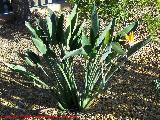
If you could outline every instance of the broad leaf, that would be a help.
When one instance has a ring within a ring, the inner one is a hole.
[[[72,50],[73,50],[72,47],[73,48],[72,44],[76,45],[76,42],[75,44],[76,41],[73,41],[73,39],[78,32],[79,28],[78,27],[77,29],[77,24],[78,16],[76,10],[76,6],[75,6],[72,12],[69,16],[68,18],[68,22],[67,33],[69,33],[67,39],[67,49],[71,48],[69,49]],[[78,26],[79,27],[80,27],[80,25]]]
[[[43,86],[48,89],[49,88],[47,84],[46,84],[32,73],[31,72],[27,72],[25,68],[23,66],[11,64],[5,63],[3,63],[11,69],[14,70],[14,71],[24,75],[27,77],[28,77],[37,82],[40,83],[41,86]]]
[[[33,36],[33,37],[37,38],[38,36],[36,32],[30,24],[29,22],[25,22],[26,27],[28,28]]]
[[[31,66],[35,66],[36,65],[32,62],[34,61],[31,61],[28,57],[24,57],[24,59],[26,63],[27,64]]]
[[[38,64],[40,63],[40,59],[38,55],[37,55],[33,52],[31,50],[27,50],[25,54],[25,57],[29,59],[26,60],[31,60],[27,62],[32,62],[31,61],[33,62],[31,63]],[[30,63],[28,63],[28,64],[29,64]],[[31,64],[31,66],[32,66],[32,65]]]
[[[120,38],[124,37],[125,35],[132,31],[135,31],[136,27],[137,29],[138,23],[139,22],[133,22],[133,23],[126,27],[120,32],[119,32],[115,35]]]
[[[110,45],[108,46],[106,46],[105,51],[105,53],[103,54],[101,59],[104,60],[106,59],[111,52],[111,50],[112,46]]]
[[[96,11],[97,7],[96,8],[95,3],[92,11],[91,22],[91,30],[93,30],[93,34],[95,38],[98,34],[99,32],[99,22],[97,13],[97,9]]]
[[[34,44],[41,54],[46,54],[47,50],[46,46],[40,38],[35,39],[37,38],[32,38],[32,40]]]
[[[83,48],[81,48],[74,50],[66,53],[66,55],[62,58],[65,59],[66,59],[66,58],[78,55],[82,54],[86,55],[86,53]]]
[[[77,5],[75,5],[71,13],[67,18],[66,28],[71,25],[71,22],[72,20],[75,16],[77,12],[76,13],[77,9]]]
[[[70,50],[74,50],[80,48],[80,39],[81,35],[80,37],[81,33],[78,33],[82,31],[79,31],[81,26],[81,24],[78,25],[74,28],[76,28],[73,32],[69,41]]]
[[[48,9],[48,17],[47,15],[46,20],[47,24],[50,37],[51,39],[51,37],[54,38],[56,33],[57,25],[57,18],[53,11],[50,9]]]
[[[11,69],[17,71],[15,72],[21,71],[26,72],[26,70],[23,66],[11,64],[5,63],[3,63]]]
[[[81,38],[82,36],[81,41],[82,46],[90,45],[90,41],[89,40],[85,34],[86,33],[82,32],[82,34]]]
[[[87,55],[91,57],[91,56],[95,56],[95,53],[96,53],[95,49],[93,49],[91,45],[86,45],[83,47],[85,51],[87,53]],[[95,52],[95,53],[94,53]]]
[[[103,42],[103,46],[105,46],[109,44],[110,36],[110,32],[108,31],[105,36],[105,38]]]
[[[120,44],[117,42],[113,43],[112,44],[112,49],[114,49],[118,54],[123,55],[125,54],[125,52],[122,48]]]
[[[149,43],[151,41],[151,37],[149,35],[147,38],[140,42],[139,42],[131,47],[128,51],[127,56],[129,57],[130,56],[137,51],[142,47]]]
[[[52,29],[52,24],[56,25],[54,24],[56,23],[52,23],[51,19],[48,15],[46,18],[48,30],[49,32],[49,37],[52,37],[52,32],[53,34]]]
[[[96,39],[98,38],[99,34],[99,22],[97,13],[96,9],[97,9],[95,5],[96,4],[94,4],[91,17],[91,22],[90,35],[90,42],[92,46],[93,47],[94,47],[96,43]]]
[[[104,43],[105,44],[107,44],[109,40],[110,30],[113,23],[113,19],[110,23],[105,29],[96,41],[96,47],[97,47],[101,44],[103,40],[105,40]]]
[[[65,43],[64,36],[64,30],[62,29],[64,29],[63,25],[64,21],[64,15],[62,14],[58,20],[57,27],[56,36],[56,40],[58,40],[58,43],[63,43],[64,44]],[[54,42],[54,41],[53,40],[53,42]]]

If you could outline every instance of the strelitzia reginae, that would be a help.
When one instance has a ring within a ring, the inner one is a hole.
[[[134,35],[133,31],[129,33],[129,35],[126,34],[125,36],[125,40],[128,45],[129,43],[129,46],[133,46],[134,44]]]

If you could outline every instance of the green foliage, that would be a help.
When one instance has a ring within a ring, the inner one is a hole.
[[[118,27],[122,27],[124,25],[124,21],[128,23],[129,21],[133,21],[135,19],[141,20],[144,22],[142,23],[147,23],[147,28],[152,37],[157,37],[157,35],[156,33],[160,24],[159,23],[159,18],[158,14],[160,14],[160,1],[158,0],[66,0],[73,5],[78,3],[80,15],[82,19],[86,18],[87,20],[90,16],[92,8],[92,3],[93,5],[94,1],[97,6],[100,17],[102,19],[105,21],[110,21],[113,17],[117,18]],[[149,8],[151,9],[149,10],[143,10]],[[145,15],[144,12],[147,11],[147,12]],[[158,15],[153,15],[156,14]],[[137,16],[136,18],[134,17]],[[158,27],[157,25],[158,23]]]
[[[47,19],[36,19],[34,27],[30,22],[26,22],[25,24],[31,33],[32,35],[32,40],[34,44],[38,50],[43,56],[48,55],[52,50],[53,52],[54,47],[58,45],[62,51],[61,51],[62,53],[60,54],[64,54],[65,52],[79,48],[80,43],[78,42],[82,31],[81,28],[82,25],[77,23],[78,16],[76,10],[77,12],[77,6],[75,6],[73,10],[69,16],[68,15],[66,26],[66,30],[64,30],[64,18],[63,14],[58,17],[56,16],[54,12],[49,9],[48,10],[48,14],[46,18]],[[68,49],[65,49],[66,48]]]
[[[157,95],[160,96],[160,80],[158,79],[156,80],[154,80],[154,87],[155,85]]]
[[[160,0],[157,0],[157,6],[160,10]]]
[[[76,4],[78,4],[81,17],[87,18],[91,17],[88,15],[90,15],[92,11],[91,12],[92,8],[92,5],[95,1],[95,3],[98,8],[98,12],[102,17],[103,15],[103,19],[107,19],[108,20],[114,17],[118,17],[117,14],[122,12],[123,10],[124,12],[125,4],[121,4],[124,2],[120,2],[117,0],[80,0],[82,1],[76,0],[66,0],[73,5]]]
[[[32,41],[38,50],[39,51],[39,55],[28,49],[22,58],[23,58],[28,65],[41,70],[45,77],[42,79],[40,74],[37,75],[28,70],[24,67],[19,65],[9,64],[5,63],[8,67],[15,71],[24,75],[32,79],[34,85],[40,88],[47,89],[51,90],[56,101],[57,105],[61,110],[78,111],[82,111],[90,107],[97,96],[106,89],[106,85],[114,73],[122,66],[129,56],[130,56],[134,53],[139,49],[151,41],[149,37],[138,43],[132,46],[128,46],[121,41],[126,35],[135,30],[138,25],[138,22],[134,22],[129,25],[122,30],[116,33],[114,29],[116,23],[116,19],[114,17],[112,20],[106,27],[104,31],[100,32],[99,19],[97,13],[96,6],[94,5],[91,16],[91,25],[89,34],[88,36],[84,29],[83,24],[78,24],[78,19],[76,9],[76,5],[73,10],[69,16],[66,25],[66,30],[65,32],[62,26],[63,24],[63,14],[58,18],[51,10],[45,21],[37,19],[36,27],[32,27],[27,21],[26,25],[31,32],[33,37]],[[84,72],[80,73],[83,81],[82,90],[77,83],[77,80],[74,69],[74,62],[72,58],[77,55],[83,57],[85,61],[82,65]],[[60,56],[57,55],[55,49],[58,45],[59,46],[61,54]]]
[[[148,14],[145,14],[144,18],[143,18],[146,22],[148,29],[149,33],[153,35],[154,36],[158,36],[158,32],[157,34],[158,31],[157,31],[160,27],[160,16],[152,17],[152,15],[147,13]]]
[[[91,12],[92,5],[95,1],[95,5],[96,4],[98,8],[98,12],[103,18],[104,19],[115,17],[120,17],[120,20],[123,20],[126,16],[128,19],[131,10],[135,9],[139,6],[140,7],[145,7],[150,5],[156,2],[157,2],[157,6],[159,2],[159,0],[156,1],[152,0],[151,1],[145,0],[80,0],[82,1],[76,0],[68,0],[66,1],[73,5],[76,4],[78,4],[79,9],[82,14],[81,14],[82,16],[85,15],[85,17],[89,16],[89,15]]]

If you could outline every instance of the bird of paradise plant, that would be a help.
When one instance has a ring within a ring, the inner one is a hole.
[[[125,49],[124,44],[121,44],[120,40],[124,38],[130,45],[134,40],[134,36],[133,32],[138,25],[138,23],[134,22],[116,34],[113,34],[115,25],[115,19],[112,20],[106,27],[102,33],[100,31],[99,21],[95,5],[94,5],[91,17],[91,22],[90,35],[87,36],[83,27],[83,25],[76,24],[78,20],[77,16],[76,7],[73,10],[67,22],[67,27],[65,35],[63,29],[63,14],[59,19],[53,13],[48,17],[44,23],[45,25],[45,30],[40,27],[33,28],[28,22],[26,25],[33,35],[33,42],[36,47],[41,55],[41,57],[32,51],[27,51],[25,55],[24,60],[28,65],[32,66],[39,68],[46,77],[43,80],[39,77],[24,67],[20,65],[10,64],[5,63],[8,67],[15,71],[24,75],[32,79],[34,85],[40,88],[47,89],[51,90],[54,97],[57,103],[57,106],[62,110],[79,112],[89,108],[92,104],[95,98],[102,92],[107,88],[107,83],[113,75],[119,68],[119,67],[125,63],[126,59],[142,47],[151,41],[150,37],[144,40],[133,45],[132,47]],[[85,62],[83,66],[84,72],[82,75],[84,85],[82,91],[78,89],[77,78],[76,80],[74,68],[73,59],[76,55],[84,56]],[[63,54],[57,57],[53,48],[59,44]],[[63,49],[64,45],[67,49],[66,51]],[[42,59],[47,65],[43,65]],[[45,81],[49,81],[54,84],[54,85],[47,82]],[[48,74],[48,70],[50,70],[51,74]],[[38,21],[39,25],[42,21]]]

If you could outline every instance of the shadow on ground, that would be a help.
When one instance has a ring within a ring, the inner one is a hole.
[[[110,114],[116,118],[120,119],[120,118],[124,119],[128,118],[139,119],[158,120],[160,117],[160,99],[156,96],[155,91],[153,84],[153,80],[157,79],[157,76],[135,72],[134,70],[127,70],[124,66],[118,73],[114,75],[112,79],[108,84],[108,90],[104,92],[95,104],[90,110],[86,111],[86,113],[91,113],[95,115],[100,114],[105,117],[105,116]],[[1,71],[0,84],[0,90],[1,106],[0,115],[27,115],[25,114],[35,115],[39,114],[40,110],[56,107],[52,103],[52,95],[48,91],[35,88],[27,84],[21,84],[22,82],[21,80],[25,81],[25,79],[11,72],[7,72]],[[136,66],[130,62],[129,65],[132,66]],[[155,73],[157,70],[155,67]],[[42,108],[38,108],[41,106]]]
[[[55,106],[53,103],[51,94],[48,90],[44,90],[37,88],[36,88],[32,85],[27,82],[29,82],[28,79],[26,79],[14,73],[10,72],[8,72],[0,71],[1,74],[0,77],[0,115],[34,115],[38,114],[41,109],[44,108],[49,108]]]
[[[115,118],[119,118],[125,119],[130,118],[135,119],[156,120],[160,119],[160,99],[155,93],[155,88],[153,83],[153,79],[154,80],[158,78],[150,75],[139,73],[132,71],[121,70],[118,74],[117,73],[109,83],[108,90],[102,95],[101,96],[98,103],[94,106],[95,110],[95,112],[100,111],[99,113],[106,114],[112,114]]]
[[[8,41],[12,40],[13,42],[13,40],[17,42],[18,40],[19,42],[21,38],[29,38],[29,35],[27,29],[25,29],[26,27],[24,23],[19,23],[15,21],[11,22],[10,22],[0,26],[0,38],[3,39],[7,39]]]

